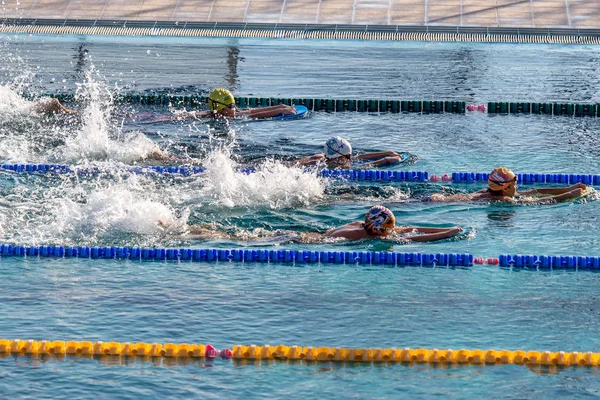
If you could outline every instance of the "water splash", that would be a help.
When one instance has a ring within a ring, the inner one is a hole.
[[[80,182],[63,177],[61,181],[47,182],[41,177],[33,182],[21,182],[3,194],[7,204],[0,203],[0,239],[4,241],[32,244],[52,243],[71,244],[93,244],[107,242],[113,243],[120,238],[131,241],[133,235],[143,236],[132,240],[145,244],[152,244],[157,237],[165,233],[165,229],[159,222],[176,227],[184,225],[187,218],[186,212],[178,217],[174,210],[162,199],[160,190],[148,190],[152,185],[152,180],[131,175],[127,180],[111,181],[101,178],[88,182]]]
[[[158,145],[139,131],[130,132],[123,134],[122,129],[111,117],[114,110],[114,97],[120,88],[116,86],[112,89],[92,65],[85,73],[85,80],[77,85],[76,98],[78,102],[86,104],[81,114],[82,120],[81,128],[74,138],[67,138],[65,144],[58,152],[54,154],[54,158],[66,162],[79,163],[94,160],[111,160],[129,163],[147,158],[160,153]]]
[[[265,207],[276,209],[298,206],[305,206],[322,200],[326,186],[326,180],[317,176],[316,172],[307,172],[302,169],[285,165],[278,161],[268,160],[257,166],[255,172],[249,174],[238,171],[239,166],[232,158],[231,152],[226,148],[212,150],[202,162],[206,170],[199,178],[197,183],[199,192],[198,200],[213,205],[228,207]]]

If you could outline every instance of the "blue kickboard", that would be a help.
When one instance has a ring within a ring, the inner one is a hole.
[[[286,120],[303,118],[307,116],[308,110],[305,106],[300,105],[296,105],[294,106],[297,112],[296,114],[292,114],[282,115],[272,118],[274,120]]]

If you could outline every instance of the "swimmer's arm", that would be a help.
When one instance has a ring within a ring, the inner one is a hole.
[[[585,190],[587,185],[579,183],[572,186],[564,188],[544,188],[534,189],[527,191],[519,192],[519,194],[524,195],[546,194],[551,195],[559,195],[571,192],[577,189]]]
[[[360,154],[354,157],[357,159],[362,160],[372,160],[381,159],[387,157],[399,157],[401,156],[397,153],[393,151],[384,151],[382,152],[376,152],[361,154]]]
[[[205,239],[227,239],[231,240],[233,237],[224,232],[219,231],[210,229],[200,226],[189,226],[187,230],[185,236],[179,236],[182,238]]]
[[[430,196],[430,201],[443,202],[451,202],[472,201],[481,198],[477,193],[471,194],[460,194],[446,195],[439,193],[435,193]]]
[[[546,200],[550,200],[559,201],[573,199],[580,197],[583,193],[584,190],[580,188],[577,188],[566,192],[543,199]]]
[[[402,160],[401,156],[388,156],[378,160],[369,162],[366,164],[372,167],[377,167],[396,164],[397,164],[403,161]]]
[[[397,233],[406,233],[414,231],[425,233],[423,235],[413,236],[406,238],[412,241],[419,242],[426,242],[435,241],[455,236],[462,231],[462,227],[442,228],[434,228],[412,227],[406,227],[398,229]]]
[[[250,109],[245,109],[241,110],[236,108],[236,114],[245,115],[258,119],[275,117],[281,115],[292,114],[296,114],[296,110],[293,106],[289,106],[281,104],[281,105],[260,108]]]
[[[177,113],[169,117],[176,120],[183,119],[198,119],[209,118],[212,116],[212,112],[208,110],[199,110],[201,111],[197,111],[185,112]]]
[[[322,154],[317,154],[310,156],[301,158],[293,163],[294,165],[303,166],[314,166],[318,164],[324,160],[324,154],[320,153]]]

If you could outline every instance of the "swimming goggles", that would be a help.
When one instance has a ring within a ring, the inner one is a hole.
[[[233,102],[229,104],[227,104],[211,99],[209,99],[209,101],[215,103],[220,104],[226,107],[226,108],[233,109],[235,108],[235,103]]]
[[[347,154],[344,154],[338,151],[332,147],[331,146],[329,143],[326,143],[326,144],[329,149],[343,157],[348,158],[346,159],[351,160],[351,155]]]
[[[511,183],[516,182],[517,182],[517,176],[515,176],[512,180],[506,181],[497,181],[492,179],[488,179],[488,181],[493,183],[501,187],[502,187]]]

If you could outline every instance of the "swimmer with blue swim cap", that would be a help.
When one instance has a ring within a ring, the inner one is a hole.
[[[434,194],[430,197],[431,201],[449,202],[464,201],[489,201],[510,202],[514,203],[520,201],[519,197],[525,197],[529,199],[528,201],[560,201],[573,199],[581,196],[586,189],[586,185],[581,183],[565,188],[554,188],[534,189],[526,191],[517,192],[517,176],[509,169],[502,167],[497,167],[489,174],[488,181],[488,188],[471,194],[456,194],[452,195]]]
[[[353,151],[350,142],[340,136],[332,136],[326,142],[324,146],[324,152],[300,159],[295,164],[301,166],[315,166],[323,164],[329,168],[350,168],[353,161],[358,161],[363,163],[362,165],[368,167],[376,167],[397,164],[403,161],[402,156],[394,151],[386,151],[361,154],[355,156],[351,155]]]

